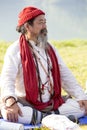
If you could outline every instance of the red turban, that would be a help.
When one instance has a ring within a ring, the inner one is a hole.
[[[18,26],[21,26],[22,25],[29,20],[36,17],[37,16],[43,14],[45,15],[45,13],[41,10],[37,8],[33,7],[27,7],[23,9],[19,14]]]

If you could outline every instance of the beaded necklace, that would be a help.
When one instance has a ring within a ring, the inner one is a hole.
[[[50,66],[50,61],[47,53],[47,50],[45,49],[45,52],[47,59],[44,58],[40,53],[39,51],[32,47],[29,43],[30,46],[32,50],[32,52],[35,60],[36,66],[37,69],[36,70],[37,70],[38,80],[39,80],[39,83],[38,86],[39,86],[40,99],[42,101],[41,95],[44,94],[44,90],[46,86],[48,91],[50,93],[51,97],[53,95],[53,85],[52,85],[52,82],[50,78],[50,73],[51,73],[51,66]],[[45,83],[42,83],[41,77],[40,77],[39,65],[38,65],[38,62],[39,62],[47,77],[47,81]],[[37,56],[37,53],[47,62],[47,65],[49,65],[47,66],[47,70],[46,70],[39,57]],[[50,88],[45,85],[48,84],[48,86],[50,86]],[[36,53],[36,52],[38,52]],[[36,51],[36,52],[35,51]]]

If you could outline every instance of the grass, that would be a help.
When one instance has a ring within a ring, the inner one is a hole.
[[[53,45],[57,48],[62,58],[66,64],[70,69],[76,78],[77,80],[83,88],[84,90],[85,88],[85,83],[87,79],[87,40],[75,40],[59,41],[52,41],[54,40],[51,41]],[[1,42],[0,43],[0,74],[2,69],[4,56],[7,48],[11,43]],[[40,128],[42,129],[37,129],[40,130],[47,130],[49,129]],[[84,127],[83,130],[86,130]]]
[[[0,44],[0,74],[1,72],[4,60],[4,56],[6,51],[8,47],[11,43],[1,41]]]

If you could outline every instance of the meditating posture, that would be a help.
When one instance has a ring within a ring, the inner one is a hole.
[[[18,24],[16,29],[20,34],[20,35],[19,39],[12,44],[7,50],[4,61],[4,63],[1,75],[1,98],[2,104],[1,113],[4,119],[12,122],[33,123],[37,123],[41,122],[42,118],[47,115],[50,114],[59,114],[64,115],[68,117],[71,115],[75,116],[77,118],[87,114],[87,97],[82,89],[71,72],[64,63],[55,47],[48,42],[48,38],[47,34],[48,34],[46,23],[45,13],[41,10],[35,7],[26,7],[19,13]],[[63,89],[73,98],[69,98],[65,101],[62,97],[61,93],[61,89]]]

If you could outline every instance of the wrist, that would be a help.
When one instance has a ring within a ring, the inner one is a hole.
[[[10,108],[15,105],[18,101],[15,100],[13,103],[9,104],[5,104],[6,109],[7,108]]]
[[[17,100],[12,96],[10,96],[5,99],[5,103],[10,100]]]
[[[7,106],[11,106],[11,104],[12,104],[17,101],[16,100],[14,97],[10,96],[9,97],[5,99],[5,105]]]

